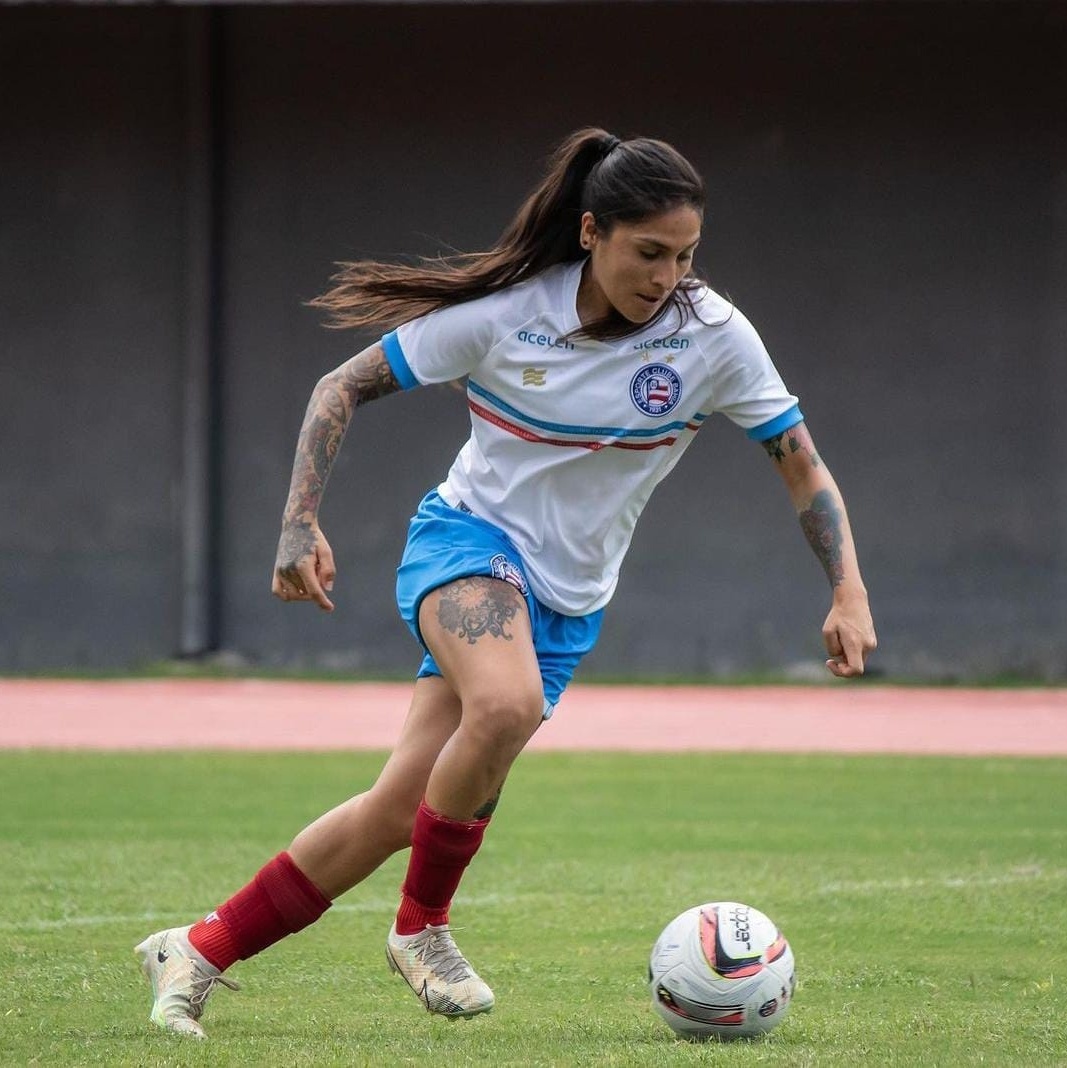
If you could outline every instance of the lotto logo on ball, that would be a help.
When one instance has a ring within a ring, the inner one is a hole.
[[[784,1019],[795,990],[794,957],[787,941],[768,916],[747,905],[735,902],[714,902],[688,909],[667,925],[652,950],[648,976],[654,1009],[680,1037],[692,1039],[752,1037],[769,1031]]]

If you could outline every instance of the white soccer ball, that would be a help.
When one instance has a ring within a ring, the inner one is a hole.
[[[693,1040],[750,1037],[765,1033],[781,1022],[788,1010],[795,988],[794,956],[789,944],[773,922],[761,912],[743,903],[713,902],[687,909],[668,924],[651,950],[649,981],[654,1009],[679,1036]]]

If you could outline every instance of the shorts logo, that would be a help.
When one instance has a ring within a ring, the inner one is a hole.
[[[520,568],[503,554],[497,554],[490,559],[490,566],[493,577],[507,582],[515,587],[521,594],[526,595],[528,587]]]
[[[653,363],[639,369],[634,375],[630,384],[631,399],[637,408],[645,414],[654,417],[665,415],[674,409],[679,402],[682,390],[682,381],[674,369],[662,363]]]

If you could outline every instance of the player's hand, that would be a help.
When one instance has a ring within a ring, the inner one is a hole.
[[[317,525],[302,521],[283,524],[271,586],[273,595],[285,601],[313,601],[326,611],[333,611],[335,606],[326,594],[332,590],[336,573],[332,551],[323,533]]]
[[[864,674],[866,657],[877,647],[877,638],[865,593],[846,594],[834,597],[834,603],[822,628],[823,637],[829,656],[825,665],[831,673],[840,678],[851,678]]]

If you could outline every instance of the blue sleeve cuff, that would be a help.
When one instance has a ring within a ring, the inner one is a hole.
[[[798,405],[794,405],[788,410],[771,420],[747,430],[745,435],[750,439],[760,442],[765,441],[803,421],[803,416]]]
[[[381,343],[391,369],[399,385],[405,390],[417,387],[419,383],[412,371],[404,354],[395,330],[383,336]]]

